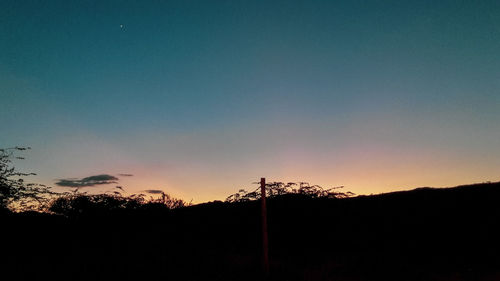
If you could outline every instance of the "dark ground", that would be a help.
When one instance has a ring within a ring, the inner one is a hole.
[[[313,199],[295,195],[284,196],[268,200],[271,280],[500,280],[500,182],[445,189],[422,188],[411,191],[344,199]],[[145,280],[261,280],[261,263],[260,202],[232,203],[214,202],[173,210],[126,210],[88,214],[71,217],[31,213],[17,214],[5,213],[0,216],[2,237],[1,250],[1,280]]]

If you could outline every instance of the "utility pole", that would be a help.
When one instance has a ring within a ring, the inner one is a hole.
[[[268,239],[267,220],[266,197],[266,187],[265,178],[261,178],[260,185],[261,183],[261,205],[262,227],[262,239],[263,245],[262,243],[263,249],[263,267],[264,273],[266,277],[269,275],[269,264],[268,243]]]

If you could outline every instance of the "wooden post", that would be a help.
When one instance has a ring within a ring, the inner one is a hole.
[[[266,197],[266,189],[265,178],[261,178],[261,205],[262,227],[262,239],[263,245],[262,243],[263,249],[263,267],[264,273],[267,277],[269,273],[269,266],[268,243],[268,239],[267,220]]]

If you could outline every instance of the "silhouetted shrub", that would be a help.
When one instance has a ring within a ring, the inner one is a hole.
[[[287,183],[279,182],[271,182],[266,184],[266,197],[272,198],[273,197],[289,194],[298,194],[313,198],[346,198],[354,196],[355,194],[351,192],[339,192],[335,190],[343,188],[345,186],[341,186],[325,189],[318,185],[310,185],[306,182],[301,182],[297,183],[291,182]],[[246,190],[242,189],[226,198],[225,202],[242,202],[260,199],[261,196],[260,187],[251,192],[247,192]]]
[[[164,206],[169,209],[174,209],[184,207],[190,205],[190,203],[186,203],[184,200],[175,198],[166,193],[162,192],[160,198],[156,199],[151,198],[147,203],[148,204],[158,204],[162,206]]]
[[[141,194],[134,194],[130,196],[123,196],[119,193],[107,194],[97,194],[91,195],[84,193],[78,193],[77,190],[72,193],[66,193],[66,195],[58,197],[50,203],[48,210],[51,212],[68,216],[77,216],[83,214],[94,214],[114,212],[121,210],[157,209],[173,209],[183,207],[188,205],[183,200],[172,197],[164,192],[161,197],[157,199],[150,198],[149,200],[145,199],[145,195]]]

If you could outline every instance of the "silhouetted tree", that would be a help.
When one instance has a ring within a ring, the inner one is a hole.
[[[12,159],[24,159],[23,157],[15,156],[15,152],[24,151],[30,149],[29,147],[16,147],[12,148],[0,149],[0,209],[9,209],[18,211],[33,210],[44,210],[52,196],[58,193],[50,191],[50,187],[40,184],[30,183],[26,183],[23,177],[37,174],[33,173],[26,173],[17,171],[12,163]]]
[[[340,192],[336,190],[343,188],[345,186],[341,186],[325,189],[318,185],[311,185],[306,182],[300,182],[296,183],[292,182],[285,183],[281,182],[271,182],[266,184],[266,193],[267,197],[271,198],[288,194],[298,194],[313,198],[346,198],[356,195],[351,192]],[[226,198],[226,202],[239,202],[250,201],[260,199],[260,188],[258,188],[252,192],[248,192],[244,189],[240,189],[237,193],[233,194]]]
[[[161,197],[156,199],[152,198],[146,199],[144,194],[135,194],[128,196],[124,196],[119,192],[114,192],[110,194],[94,194],[80,193],[77,189],[72,192],[58,197],[51,202],[48,209],[51,212],[69,216],[74,216],[94,214],[99,214],[124,210],[155,209],[174,209],[189,206],[181,199],[174,198],[163,192]]]

